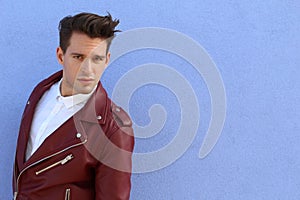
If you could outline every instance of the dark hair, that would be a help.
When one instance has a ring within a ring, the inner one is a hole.
[[[91,38],[102,38],[106,39],[107,45],[107,53],[108,51],[112,40],[115,35],[115,32],[120,32],[120,30],[115,30],[115,27],[120,23],[118,19],[113,20],[109,12],[107,16],[101,16],[91,13],[80,13],[74,16],[69,16],[65,17],[60,21],[58,29],[59,29],[59,44],[64,54],[70,44],[70,39],[73,32],[77,32],[86,34]]]

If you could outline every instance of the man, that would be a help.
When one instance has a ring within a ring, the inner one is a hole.
[[[60,44],[56,51],[58,62],[63,66],[63,70],[52,75],[38,84],[33,91],[26,105],[22,118],[17,145],[13,181],[14,199],[23,200],[57,200],[61,199],[84,200],[95,199],[99,200],[122,199],[129,199],[131,184],[130,180],[131,174],[131,159],[134,143],[133,132],[130,119],[126,113],[109,99],[99,80],[109,62],[110,57],[109,46],[116,32],[115,28],[118,24],[119,20],[113,20],[110,14],[104,16],[88,13],[81,13],[77,15],[65,17],[59,23]]]

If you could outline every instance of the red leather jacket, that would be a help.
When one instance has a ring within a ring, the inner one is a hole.
[[[118,199],[122,200],[129,199],[131,184],[131,158],[134,145],[133,131],[131,127],[131,121],[126,112],[112,103],[107,94],[100,83],[95,91],[84,107],[68,120],[47,138],[34,154],[26,162],[25,159],[26,148],[35,107],[42,96],[53,84],[61,79],[62,75],[62,70],[46,79],[37,85],[30,97],[25,108],[22,118],[17,145],[14,171],[13,184],[14,198],[20,200],[95,200],[113,200]]]

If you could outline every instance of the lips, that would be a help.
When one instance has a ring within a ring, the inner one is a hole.
[[[94,79],[92,78],[78,78],[77,80],[81,82],[81,83],[88,84],[94,82]]]

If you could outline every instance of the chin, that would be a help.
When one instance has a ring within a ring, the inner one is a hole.
[[[87,94],[91,92],[92,91],[94,87],[90,86],[86,87],[75,89],[74,87],[74,94]]]
[[[78,82],[80,83],[74,84],[74,88],[72,89],[76,92],[74,93],[81,94],[79,93],[83,94],[87,94],[89,93],[95,88],[96,84],[94,82],[88,83],[82,83]]]

